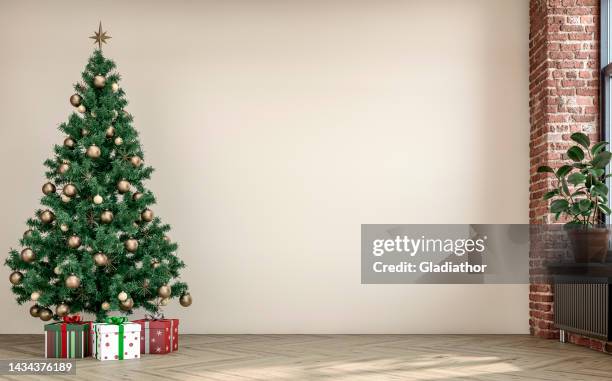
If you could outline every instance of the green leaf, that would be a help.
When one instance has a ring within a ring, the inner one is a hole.
[[[606,196],[598,195],[598,199],[600,203],[602,203],[607,204],[608,202],[608,198]]]
[[[571,134],[570,139],[571,139],[581,145],[585,148],[588,149],[590,145],[590,140],[587,135],[584,134],[579,132],[578,132]]]
[[[558,189],[554,189],[554,190],[548,192],[544,194],[543,199],[546,200],[550,199],[555,196],[559,194],[559,190]]]
[[[601,168],[592,168],[594,169],[589,169],[588,172],[592,174],[594,177],[599,178],[605,173],[605,170]]]
[[[571,184],[575,186],[585,182],[587,178],[584,174],[576,172],[574,173],[573,173],[567,177],[567,181]]]
[[[597,195],[606,196],[607,198],[608,192],[608,188],[604,183],[598,182],[600,183],[594,184],[591,188],[591,193]]]
[[[609,215],[612,213],[612,210],[607,206],[603,204],[598,204],[599,211],[600,209],[604,214]]]
[[[585,169],[587,166],[587,164],[581,163],[575,163],[571,164],[571,166],[579,169]]]
[[[568,173],[572,171],[573,167],[569,165],[563,165],[557,170],[556,175],[556,176],[561,178],[562,177],[566,176]]]
[[[570,193],[569,188],[567,182],[565,178],[564,177],[561,181],[562,185],[562,189],[565,194],[569,195]]]
[[[577,191],[571,194],[573,195],[570,196],[574,197],[579,196],[583,196],[587,194],[584,191],[580,190],[581,191]]]
[[[537,168],[537,173],[554,173],[554,170],[549,166],[541,166]]]
[[[556,200],[551,203],[550,209],[552,213],[565,212],[568,208],[569,204],[566,200],[562,199],[558,200]]]
[[[586,199],[580,199],[578,203],[580,211],[583,212],[588,210],[591,209],[592,202],[590,200]]]
[[[577,146],[573,146],[567,150],[567,156],[571,159],[576,162],[580,162],[584,159],[585,155],[583,150],[579,147]]]
[[[612,153],[611,153],[607,151],[603,151],[596,155],[596,156],[591,162],[592,165],[596,168],[605,168],[610,161],[612,157]]]
[[[592,147],[591,152],[593,156],[597,155],[600,152],[608,145],[608,142],[600,142],[598,143],[597,143]]]
[[[580,215],[581,213],[581,211],[578,203],[574,203],[569,206],[568,212],[573,215]]]

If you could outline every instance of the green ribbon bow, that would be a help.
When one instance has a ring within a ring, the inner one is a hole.
[[[118,359],[123,361],[124,357],[124,328],[123,324],[129,321],[128,320],[127,317],[119,316],[113,317],[106,317],[104,321],[108,324],[117,325],[118,327]]]

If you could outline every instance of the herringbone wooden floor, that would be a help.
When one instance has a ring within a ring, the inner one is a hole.
[[[179,352],[168,355],[149,355],[136,360],[100,362],[90,358],[77,361],[77,376],[64,376],[62,380],[212,380],[216,381],[251,380],[279,381],[284,380],[403,380],[475,380],[488,381],[511,380],[567,381],[612,380],[612,356],[573,345],[519,335],[181,335]],[[0,359],[36,359],[43,355],[43,335],[0,335]],[[59,379],[51,376],[17,376],[3,378],[12,380]]]

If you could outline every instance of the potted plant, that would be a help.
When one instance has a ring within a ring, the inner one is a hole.
[[[568,221],[565,225],[568,229],[568,234],[573,250],[576,262],[604,262],[607,257],[609,229],[599,220],[602,215],[610,215],[612,211],[608,206],[608,188],[604,180],[612,175],[605,175],[605,169],[612,157],[612,153],[606,150],[607,142],[599,142],[592,145],[587,135],[580,133],[573,133],[570,137],[576,144],[567,150],[567,157],[572,160],[572,164],[563,165],[556,170],[548,166],[542,166],[538,168],[538,173],[552,173],[556,179],[555,188],[544,194],[543,199],[552,201],[550,205],[550,212],[555,215],[556,220],[563,216]]]

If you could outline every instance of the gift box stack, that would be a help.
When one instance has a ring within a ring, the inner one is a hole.
[[[100,361],[136,359],[142,354],[165,354],[178,350],[178,319],[166,319],[162,317],[149,317],[131,322],[125,317],[107,317],[104,323],[82,322],[80,316],[64,317],[62,322],[45,325],[45,358],[80,358],[92,356]]]

